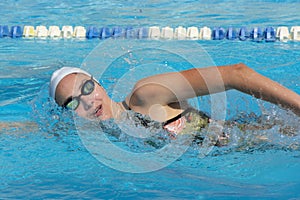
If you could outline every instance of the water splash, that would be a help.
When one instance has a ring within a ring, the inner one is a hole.
[[[229,137],[225,144],[217,145],[210,155],[222,154],[226,154],[234,151],[243,152],[264,151],[272,149],[287,150],[300,150],[300,118],[291,112],[281,109],[276,106],[261,104],[262,114],[250,113],[248,114],[242,113],[227,121],[224,126],[223,131],[225,135]],[[121,147],[134,152],[147,152],[161,148],[170,143],[171,139],[169,134],[161,128],[161,124],[153,121],[145,116],[137,115],[133,112],[126,112],[120,119],[98,122],[99,130],[91,129],[91,132],[95,131],[101,134],[106,134],[109,139],[117,145],[121,145]],[[49,97],[46,91],[46,84],[37,96],[31,103],[32,107],[32,118],[37,124],[41,132],[62,141],[66,142],[71,145],[73,142],[78,143],[79,140],[76,127],[74,123],[74,113],[63,109],[57,106]],[[209,137],[205,128],[199,132],[190,134],[195,135],[190,151],[198,154],[201,150],[201,145],[203,141],[203,136]]]
[[[73,117],[74,113],[72,112],[57,106],[57,104],[49,97],[48,92],[48,84],[45,84],[41,89],[41,90],[35,98],[30,103],[32,108],[31,119],[36,123],[37,128],[39,129],[35,131],[42,136],[49,138],[55,138],[55,140],[68,144],[68,151],[74,151],[84,149],[82,145],[78,136]]]

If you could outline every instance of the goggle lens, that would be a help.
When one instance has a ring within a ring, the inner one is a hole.
[[[68,109],[75,110],[78,108],[79,104],[79,99],[77,98],[73,98],[69,103],[68,102],[66,106],[64,106]]]
[[[83,85],[81,89],[81,93],[80,95],[76,97],[72,97],[67,100],[63,105],[63,107],[66,107],[67,109],[76,110],[78,107],[80,103],[80,98],[83,94],[85,96],[90,94],[94,91],[95,85],[92,76],[91,79],[86,81]]]
[[[81,90],[82,95],[88,95],[92,93],[94,89],[94,82],[91,80],[87,80],[89,81],[86,81],[82,88],[82,92]]]

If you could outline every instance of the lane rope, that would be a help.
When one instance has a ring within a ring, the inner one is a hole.
[[[61,28],[58,26],[50,26],[48,27],[41,25],[35,27],[30,25],[20,26],[14,26],[0,25],[0,38],[10,37],[11,38],[28,38],[51,39],[58,39],[62,38],[67,39],[71,38],[86,39],[96,39],[94,38],[103,39],[112,38],[135,39],[147,39],[180,40],[237,40],[244,41],[249,40],[257,42],[272,42],[279,41],[283,42],[292,41],[300,41],[300,26],[293,26],[289,29],[287,26],[273,27],[256,27],[249,29],[246,27],[237,28],[231,27],[226,28],[218,27],[210,28],[206,26],[200,28],[195,26],[187,27],[180,26],[174,29],[174,28],[168,26],[164,27],[155,26],[135,28],[133,27],[115,27],[111,28],[107,27],[103,27],[99,28],[95,26],[83,27],[85,26],[75,26],[75,27],[66,25]]]

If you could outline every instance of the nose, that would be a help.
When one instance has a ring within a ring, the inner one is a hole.
[[[86,96],[81,96],[80,100],[83,106],[84,110],[86,110],[86,111],[92,108],[94,104],[94,100],[93,95],[88,95]]]

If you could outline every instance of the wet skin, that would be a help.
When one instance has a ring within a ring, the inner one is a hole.
[[[80,95],[80,103],[76,111],[79,116],[90,119],[97,119],[106,120],[113,117],[112,110],[112,100],[108,96],[103,88],[99,84],[95,82],[95,87],[92,93],[88,95]],[[57,88],[56,93],[56,100],[59,105],[63,105],[68,98],[78,96],[81,94],[81,89],[83,84],[92,78],[84,74],[70,74],[62,79]]]

